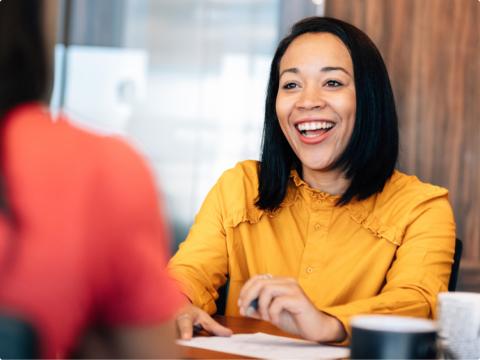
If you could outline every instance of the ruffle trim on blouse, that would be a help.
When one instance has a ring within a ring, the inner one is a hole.
[[[403,236],[405,230],[393,225],[386,224],[375,215],[367,210],[359,203],[345,205],[349,212],[351,219],[363,227],[377,237],[377,238],[385,240],[397,246],[402,245]],[[263,215],[274,217],[280,209],[272,212],[263,211],[254,206],[244,209],[240,209],[231,213],[224,225],[228,227],[235,227],[244,222],[255,224],[259,222]],[[280,208],[292,205],[297,195],[295,191],[289,191],[289,197],[285,199]]]
[[[313,199],[323,201],[327,201],[330,203],[334,204],[342,197],[339,195],[334,195],[318,190],[314,189],[307,184],[298,174],[297,170],[292,170],[290,176],[295,184],[295,188],[294,192],[296,192],[298,197],[298,191],[301,187],[307,192],[308,192]]]
[[[383,239],[397,246],[401,246],[403,239],[404,231],[397,227],[393,225],[389,225],[384,223],[374,214],[368,211],[359,203],[353,204],[347,204],[346,207],[349,211],[352,219],[374,235],[380,239]]]
[[[273,211],[260,210],[253,204],[241,209],[235,210],[230,211],[228,217],[225,221],[224,225],[228,227],[235,227],[244,222],[247,222],[251,224],[255,224],[259,222],[263,215],[264,216],[275,217],[281,209],[292,205],[296,202],[299,195],[297,189],[289,186],[287,190],[287,193],[283,201],[280,205],[279,208]]]
[[[255,224],[259,222],[265,211],[260,210],[255,207],[251,208],[241,209],[231,212],[229,217],[225,221],[224,226],[229,227],[235,227],[242,223],[247,222],[251,224]]]
[[[289,187],[287,193],[283,202],[281,203],[279,208],[273,211],[267,211],[258,209],[255,205],[248,206],[245,208],[232,211],[230,213],[224,224],[228,227],[235,227],[244,222],[247,222],[251,224],[255,224],[259,222],[263,215],[264,216],[275,217],[281,209],[294,204],[296,200],[298,195],[296,190]]]
[[[340,196],[330,194],[313,189],[304,181],[300,177],[296,171],[292,170],[290,177],[293,183],[288,187],[286,196],[279,208],[274,211],[266,211],[258,209],[253,203],[245,207],[236,209],[231,209],[224,223],[225,227],[235,227],[244,222],[255,224],[259,222],[263,216],[275,217],[281,209],[292,205],[298,201],[300,201],[301,193],[307,191],[312,198],[316,200],[326,201],[333,204],[338,200]],[[397,246],[402,245],[404,234],[407,228],[400,223],[386,223],[382,217],[367,209],[363,203],[366,200],[358,201],[354,200],[350,203],[345,205],[352,220],[360,225],[376,237],[387,241]],[[427,200],[447,194],[447,190],[439,187],[430,185],[422,194],[420,200],[417,193],[415,196],[415,203],[420,203]],[[410,178],[406,180],[404,178],[398,179],[395,175],[392,180],[396,187],[401,187],[406,186],[398,182],[412,181]]]
[[[377,237],[386,240],[399,247],[402,244],[406,228],[403,224],[394,224],[396,225],[387,224],[383,221],[375,214],[364,207],[361,202],[355,201],[344,206],[350,211],[350,217],[356,222],[361,225]],[[424,201],[427,201],[441,196],[445,196],[448,192],[447,190],[439,187],[430,185],[428,190],[423,193],[421,199],[417,196],[415,199],[415,203],[412,203],[412,208]]]

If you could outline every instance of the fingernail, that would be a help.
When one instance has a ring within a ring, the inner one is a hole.
[[[253,315],[255,312],[254,308],[249,306],[246,311],[246,316],[253,316]]]

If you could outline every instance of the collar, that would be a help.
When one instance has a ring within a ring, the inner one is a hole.
[[[289,191],[292,187],[298,196],[304,195],[307,200],[311,200],[315,202],[320,201],[328,203],[335,205],[341,197],[340,195],[333,195],[323,191],[318,190],[313,188],[309,185],[301,178],[296,170],[291,170],[290,177],[292,181],[293,186],[289,186]]]

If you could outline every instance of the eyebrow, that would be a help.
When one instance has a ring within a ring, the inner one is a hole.
[[[347,75],[351,76],[351,75],[345,68],[341,67],[328,66],[320,69],[321,72],[340,71],[341,71],[347,74]],[[298,68],[287,68],[281,72],[279,77],[281,78],[281,76],[285,73],[292,73],[297,74],[300,72]]]

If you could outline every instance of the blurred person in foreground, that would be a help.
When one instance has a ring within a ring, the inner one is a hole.
[[[151,174],[142,159],[120,139],[101,137],[76,128],[63,117],[54,119],[46,106],[51,82],[54,29],[44,33],[47,6],[57,7],[57,1],[23,0],[0,1],[0,112],[2,165],[1,169],[0,262],[0,313],[25,319],[32,324],[39,336],[40,356],[50,358],[64,358],[83,352],[78,348],[83,335],[94,329],[100,329],[103,336],[96,340],[104,352],[90,355],[118,357],[174,357],[175,328],[172,319],[183,299],[167,276],[164,268],[167,258],[166,229],[157,201],[157,196]]]
[[[349,342],[350,318],[358,314],[390,314],[435,318],[437,293],[447,290],[454,252],[455,224],[446,189],[424,183],[395,169],[398,153],[398,128],[395,104],[388,74],[381,55],[368,36],[352,25],[332,18],[313,17],[299,21],[279,44],[272,62],[267,92],[261,161],[244,161],[222,175],[205,200],[186,239],[168,265],[192,305],[176,318],[183,338],[190,338],[193,324],[201,324],[204,329],[221,336],[232,333],[209,317],[216,311],[217,290],[229,279],[226,315],[245,315],[269,321],[282,329],[311,340],[322,342]],[[250,305],[256,298],[258,302],[258,311]]]

